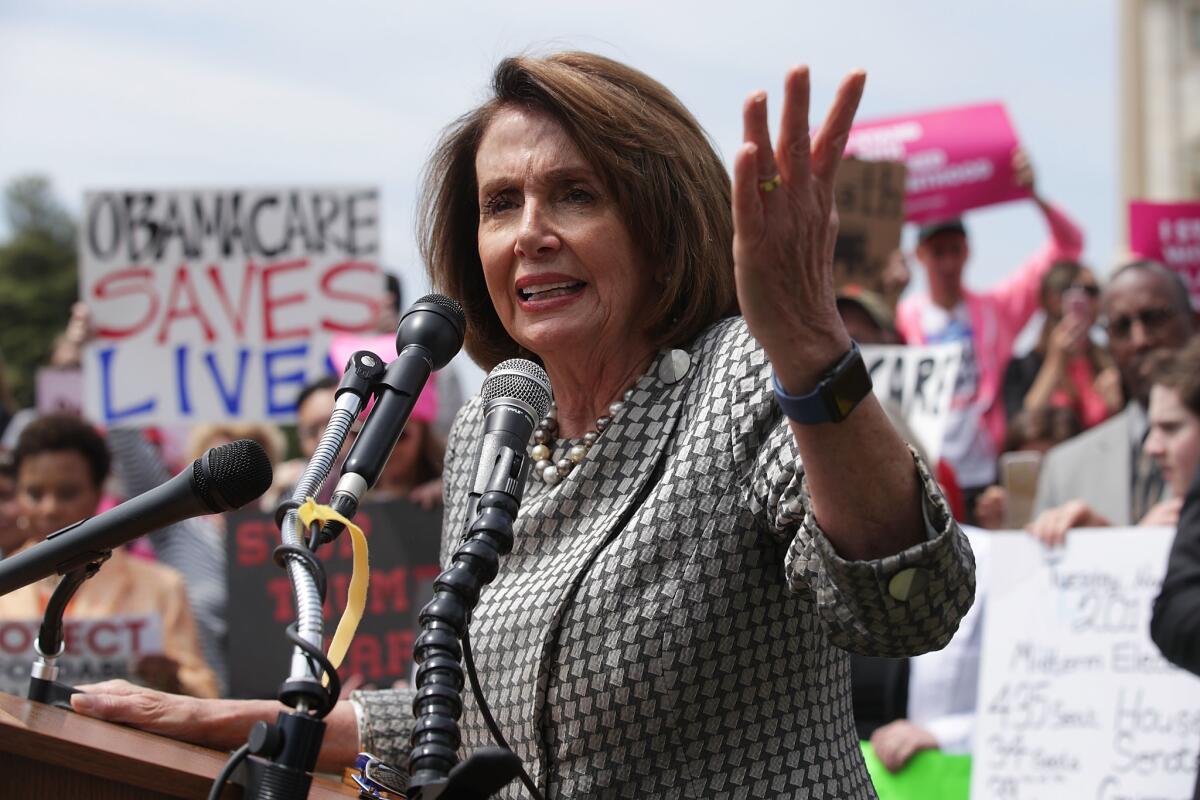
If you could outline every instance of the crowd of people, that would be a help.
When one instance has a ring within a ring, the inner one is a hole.
[[[527,489],[525,545],[515,552],[474,624],[504,643],[478,655],[485,683],[503,688],[497,716],[536,779],[570,795],[619,784],[653,792],[663,786],[644,774],[605,776],[606,758],[656,765],[660,780],[686,774],[696,786],[719,786],[740,743],[707,744],[714,730],[790,729],[794,705],[838,705],[817,699],[830,681],[854,700],[854,720],[833,716],[809,749],[842,766],[834,778],[799,775],[771,762],[765,771],[792,787],[823,786],[835,796],[867,796],[852,730],[894,771],[925,749],[971,753],[980,621],[970,607],[976,559],[986,558],[988,529],[1023,528],[1053,548],[1079,527],[1177,525],[1200,460],[1200,341],[1188,290],[1178,274],[1155,262],[1133,259],[1101,272],[1083,263],[1084,232],[1043,194],[1025,152],[1014,153],[1014,171],[1050,230],[1048,241],[993,288],[970,288],[973,241],[962,217],[922,225],[912,254],[896,252],[879,287],[831,285],[834,226],[828,220],[833,178],[862,87],[862,75],[848,77],[821,132],[809,141],[806,69],[788,74],[783,129],[772,145],[763,94],[752,95],[743,111],[747,142],[737,154],[733,184],[693,118],[664,87],[628,67],[586,53],[505,60],[494,75],[494,97],[450,129],[433,159],[424,252],[436,285],[461,300],[471,316],[466,350],[486,369],[506,357],[536,353],[551,375],[557,406],[538,428],[545,457]],[[137,664],[131,678],[155,691],[216,698],[227,683],[224,532],[219,516],[171,525],[113,560],[81,591],[69,613],[83,618],[157,609],[164,617],[163,654]],[[12,414],[9,407],[0,458],[0,551],[15,553],[107,502],[146,491],[171,473],[157,432],[116,428],[102,433],[77,416]],[[861,344],[957,344],[963,353],[942,442],[920,442],[895,408],[859,396],[837,424],[809,425],[800,401],[832,363],[844,364],[851,339]],[[376,491],[430,506],[443,502],[443,459],[448,530],[460,530],[466,452],[481,420],[478,402],[468,404],[448,442],[445,420],[460,404],[444,386],[437,404],[417,409]],[[336,378],[322,377],[299,394],[293,457],[278,429],[234,420],[191,431],[191,456],[236,437],[259,440],[277,468],[268,508],[291,490],[332,409]],[[673,657],[699,665],[692,693],[638,712],[679,732],[669,743],[652,733],[615,743],[587,732],[595,720],[569,699],[631,688],[656,699],[665,662],[649,650],[674,647]],[[110,686],[75,702],[78,710],[222,747],[235,743],[262,708],[191,717],[195,729],[170,728],[172,701],[153,693],[161,719],[140,716],[120,701],[134,690]],[[350,707],[329,717],[337,733],[399,762],[405,755],[410,695],[398,690],[355,694]],[[53,586],[49,580],[0,599],[0,618],[36,618]],[[77,308],[52,363],[70,366],[87,336],[86,309]],[[600,642],[634,642],[595,673],[564,666]],[[1193,670],[1200,640],[1155,628]],[[1035,493],[1013,481],[1007,465],[1041,463]],[[927,292],[903,294],[911,258],[925,272]],[[704,660],[748,629],[729,665]],[[488,732],[468,708],[466,741],[484,743]],[[613,132],[609,110],[637,109],[626,130]],[[1031,348],[1018,351],[1022,330],[1041,316]],[[751,621],[730,616],[747,601],[760,610]],[[924,569],[940,576],[936,591],[913,577]],[[345,752],[327,748],[323,763],[336,764]],[[742,688],[757,701],[725,703]],[[928,466],[922,453],[932,444],[941,456]]]

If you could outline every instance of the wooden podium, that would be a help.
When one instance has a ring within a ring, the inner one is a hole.
[[[180,742],[0,693],[0,796],[23,800],[57,800],[61,798],[86,798],[90,800],[155,800],[171,798],[206,798],[213,780],[228,758],[228,754]],[[309,798],[316,800],[358,797],[357,791],[329,779],[314,778]],[[221,798],[241,798],[241,787],[228,785]]]

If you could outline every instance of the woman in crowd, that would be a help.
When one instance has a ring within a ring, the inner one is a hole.
[[[1040,300],[1045,318],[1037,344],[1029,353],[1010,362],[1006,370],[1002,389],[1007,416],[1010,422],[1021,413],[1036,415],[1050,407],[1070,409],[1078,418],[1083,429],[1092,427],[1118,411],[1123,405],[1119,376],[1111,356],[1090,339],[1090,331],[1097,319],[1099,286],[1091,270],[1074,261],[1057,261],[1041,281]]]
[[[736,154],[733,186],[703,130],[669,90],[638,71],[594,54],[507,58],[495,71],[492,97],[448,129],[429,166],[423,218],[423,251],[437,286],[462,302],[468,316],[467,351],[486,369],[508,357],[537,355],[552,379],[557,407],[540,426],[538,457],[515,528],[515,544],[473,615],[471,637],[480,678],[497,723],[537,784],[548,797],[692,795],[872,797],[850,709],[848,651],[904,656],[943,646],[970,604],[974,583],[971,553],[926,468],[896,434],[864,381],[836,309],[832,275],[835,175],[866,77],[856,72],[843,81],[825,123],[810,141],[808,70],[796,67],[787,74],[779,140],[770,143],[765,92],[752,94],[743,108],[744,142]],[[222,747],[239,745],[253,720],[274,717],[278,704],[202,703],[109,683],[73,700],[79,711]],[[321,764],[341,768],[361,746],[399,765],[407,759],[413,691],[357,692],[330,714]],[[447,449],[444,555],[461,532],[482,414],[478,397],[460,413]],[[468,696],[461,723],[467,752],[490,742],[478,703]]]
[[[96,575],[81,586],[68,607],[66,619],[99,619],[123,615],[159,615],[162,628],[162,654],[144,656],[135,666],[137,677],[155,687],[202,697],[216,697],[218,691],[217,678],[201,656],[194,623],[181,576],[172,569],[131,556],[118,547]],[[20,434],[14,458],[17,478],[17,503],[25,538],[24,547],[33,546],[54,531],[95,514],[110,467],[110,455],[102,435],[75,415],[48,415],[32,421]],[[58,581],[56,577],[42,580],[0,597],[0,618],[12,620],[40,619]]]

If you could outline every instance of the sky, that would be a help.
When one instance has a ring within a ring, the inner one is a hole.
[[[1038,190],[1080,222],[1087,235],[1085,258],[1103,274],[1120,254],[1125,216],[1119,204],[1117,41],[1117,0],[1010,0],[1001,4],[934,1],[653,2],[554,3],[378,2],[186,2],[182,0],[0,0],[0,185],[32,172],[49,177],[63,202],[78,214],[85,190],[235,186],[375,185],[381,189],[383,264],[403,276],[407,302],[428,290],[414,239],[414,209],[422,167],[441,129],[483,99],[492,67],[507,54],[586,48],[626,62],[663,82],[681,98],[711,135],[728,165],[740,141],[740,107],[746,95],[760,88],[776,99],[787,67],[807,62],[813,77],[814,125],[823,114],[842,75],[858,67],[869,72],[859,120],[994,100],[1003,102],[1037,169]],[[973,245],[967,283],[983,289],[999,281],[1043,241],[1047,232],[1031,202],[1018,202],[972,212],[967,219]],[[456,364],[470,391],[483,376],[460,356]]]

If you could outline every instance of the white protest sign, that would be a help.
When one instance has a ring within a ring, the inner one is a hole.
[[[59,671],[58,682],[71,686],[118,678],[130,678],[138,657],[163,654],[162,622],[158,615],[129,615],[98,619],[68,620],[64,622],[65,653],[58,661]],[[35,655],[34,645],[42,620],[0,620],[0,691],[23,696],[28,690],[30,671]]]
[[[102,424],[154,424],[232,419],[286,422],[294,416],[294,398],[306,382],[327,372],[325,364],[331,336],[372,329],[383,294],[379,263],[378,192],[369,188],[187,190],[124,190],[87,193],[79,240],[82,300],[88,304],[98,337],[84,355],[84,401],[86,414]]]
[[[896,404],[932,463],[936,463],[939,457],[954,387],[962,358],[962,346],[956,343],[921,346],[868,345],[861,348],[865,364],[872,377],[874,392],[881,401],[890,400]]]
[[[1067,798],[1185,800],[1191,799],[1200,748],[1200,679],[1165,662],[1149,637],[1151,610],[1164,572],[1173,531],[1163,528],[1072,530],[1063,550],[1049,551],[1025,532],[995,533],[989,554],[992,579],[987,600],[971,794],[972,800],[1063,800]]]

